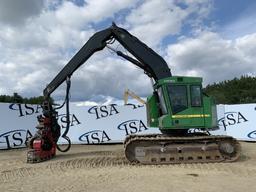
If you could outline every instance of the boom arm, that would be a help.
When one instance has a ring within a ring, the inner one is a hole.
[[[129,51],[137,60],[136,60],[124,54],[118,50],[117,54],[130,61],[136,65],[141,68],[155,80],[158,80],[166,77],[170,77],[171,75],[170,69],[164,59],[142,42],[127,31],[117,26],[113,22],[112,26],[104,30],[98,32],[94,34],[76,54],[50,83],[44,90],[44,94],[45,98],[49,98],[50,94],[64,82],[66,78],[71,76],[75,70],[76,70],[85,62],[89,59],[92,54],[105,48],[107,42],[113,38],[115,39]]]

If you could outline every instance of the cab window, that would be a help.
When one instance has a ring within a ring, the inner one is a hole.
[[[162,88],[159,88],[157,92],[158,92],[158,93],[160,104],[162,114],[167,114],[167,111],[164,99],[163,92]]]
[[[188,106],[187,87],[184,85],[171,85],[171,83],[168,87],[169,96],[172,108],[173,115],[188,108]]]
[[[194,107],[201,107],[202,105],[202,99],[201,90],[201,86],[197,85],[194,85],[190,87],[191,93],[191,106]]]

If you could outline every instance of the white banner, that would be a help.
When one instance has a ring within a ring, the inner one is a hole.
[[[73,102],[70,107],[71,114],[70,115],[71,124],[70,125],[70,130],[68,135],[73,143],[93,144],[100,143],[113,143],[122,142],[128,134],[155,133],[159,133],[158,128],[148,128],[146,122],[146,111],[144,106],[131,105],[125,106],[117,106],[116,104],[112,104],[107,106],[94,106],[90,107],[86,106],[78,106]],[[65,113],[59,113],[59,121],[64,129],[66,125],[65,121],[66,121]],[[59,143],[64,143],[65,141],[60,138]]]
[[[80,106],[75,103],[70,103],[70,129],[68,134],[73,144],[86,144],[109,143],[115,143],[122,142],[127,135],[132,134],[139,134],[143,133],[147,134],[154,133],[159,133],[158,128],[148,128],[146,122],[146,111],[144,106],[133,105],[121,106],[117,106],[115,103],[107,106]],[[36,105],[22,104],[16,104],[0,103],[0,114],[1,118],[0,133],[0,149],[7,149],[23,147],[25,146],[25,142],[27,138],[32,136],[36,131],[37,119],[36,117],[42,113],[42,108]],[[67,125],[66,120],[65,107],[58,111],[59,116],[58,121],[62,128],[63,133]],[[61,137],[57,143],[61,144],[67,143]]]
[[[256,141],[256,104],[240,104],[238,105],[225,105],[225,111],[224,118],[220,119],[219,122],[219,126],[220,128],[225,130],[228,136],[229,135],[240,140],[251,141]]]
[[[0,148],[2,149],[6,149],[24,147],[25,145],[26,138],[31,137],[35,132],[36,131],[35,126],[37,121],[36,116],[40,114],[42,110],[39,105],[38,107],[37,105],[31,106],[33,105],[18,104],[0,103],[0,115],[1,119],[0,130]]]
[[[124,106],[117,106],[115,103],[107,106],[80,106],[76,103],[70,103],[70,129],[68,134],[73,144],[86,144],[109,143],[113,143],[122,142],[127,135],[132,134],[138,134],[161,133],[157,128],[148,128],[146,122],[146,110],[145,106],[132,105]],[[0,103],[0,114],[1,118],[0,131],[0,149],[7,149],[24,147],[26,139],[34,134],[36,130],[37,120],[36,116],[42,113],[41,107],[36,105]],[[256,104],[247,104],[243,105],[217,105],[219,128],[221,129],[210,133],[217,135],[230,135],[240,140],[256,141],[256,127],[255,110]],[[62,128],[62,132],[66,129],[66,124],[65,107],[59,110],[59,123]],[[61,137],[58,142],[61,144],[66,143]]]

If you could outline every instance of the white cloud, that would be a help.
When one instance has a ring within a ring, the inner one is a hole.
[[[95,31],[89,24],[95,22],[111,17],[117,12],[126,7],[130,6],[128,4],[136,1],[117,1],[111,6],[104,7],[108,1],[88,1],[83,7],[79,7],[73,3],[65,1],[62,3],[54,2],[55,9],[47,9],[47,6],[53,6],[52,2],[45,2],[46,6],[36,17],[33,15],[26,15],[26,22],[21,26],[21,20],[19,25],[10,25],[12,21],[5,21],[10,23],[0,23],[1,28],[0,35],[0,67],[1,65],[0,78],[1,94],[11,94],[14,92],[18,92],[27,96],[33,96],[41,94],[44,86],[52,80],[52,79],[68,61],[73,55],[75,51],[81,48],[82,46]],[[9,12],[14,11],[11,6],[6,6]],[[31,6],[35,5],[32,2]]]
[[[109,54],[110,53],[106,50],[96,54],[83,66],[73,75],[72,80],[72,87],[71,94],[73,99],[78,99],[82,100],[89,99],[93,96],[102,95],[109,95],[113,97],[121,98],[125,89],[129,88],[136,92],[137,94],[142,95],[148,95],[152,90],[149,78],[145,75],[141,69],[137,69],[134,65],[125,60],[116,58]]]
[[[105,105],[116,104],[120,106],[125,105],[124,101],[123,99],[119,99],[109,96],[100,95],[100,98],[93,98],[93,100],[90,100],[78,102],[75,103],[76,106],[86,106]],[[137,100],[132,98],[128,98],[128,99],[127,103],[130,104],[139,105],[143,105]],[[142,98],[145,102],[146,100],[147,99],[142,97]]]
[[[235,43],[237,47],[237,49],[242,50],[243,56],[246,59],[253,59],[255,55],[256,51],[256,33],[251,33],[253,34],[243,36],[239,38],[238,37],[235,41]]]
[[[94,1],[96,0],[87,0],[83,7],[78,6],[71,2],[64,2],[62,6],[60,6],[58,10],[56,12],[56,17],[60,24],[64,25],[68,25],[70,27],[83,28],[85,23],[96,23],[102,21],[103,19],[110,18],[114,18],[114,14],[120,10],[129,8],[135,5],[138,0],[111,0],[113,1],[100,0]]]
[[[96,30],[101,26],[110,26],[109,19],[118,20],[117,24],[125,27],[135,35],[155,49],[161,50],[162,56],[166,53],[166,58],[175,74],[203,75],[208,82],[224,79],[255,70],[253,66],[255,47],[255,35],[244,36],[233,41],[221,38],[218,34],[196,29],[202,25],[202,20],[207,17],[212,7],[211,1],[198,0],[176,1],[161,0],[157,1],[148,0],[144,1],[138,0],[109,1],[105,0],[87,0],[82,7],[68,1],[44,1],[44,6],[37,11],[22,17],[22,20],[0,22],[0,88],[0,94],[10,94],[17,92],[24,96],[35,96],[40,95],[45,87],[55,76]],[[74,73],[72,77],[72,87],[71,94],[73,100],[82,100],[94,97],[104,100],[105,96],[120,98],[127,87],[140,96],[146,96],[152,92],[150,80],[143,72],[130,63],[114,56],[105,50],[91,57],[86,64]],[[180,35],[184,25],[190,25],[197,35],[195,38],[182,37],[177,44],[168,46],[167,51],[161,43],[166,36],[173,35]],[[53,94],[58,98],[64,95],[65,89],[63,85]],[[7,10],[12,11],[12,6]]]
[[[247,74],[251,72],[256,70],[254,62],[256,58],[255,54],[256,48],[255,44],[256,38],[256,33],[242,37],[232,40],[224,39],[219,35],[215,33],[211,32],[202,32],[198,37],[192,38],[187,38],[183,39],[176,44],[168,46],[166,59],[168,60],[173,70],[175,75],[183,75],[200,76],[204,77],[205,84],[208,83],[217,82]]]
[[[136,1],[114,1],[112,6],[106,6],[110,1],[87,1],[82,8],[70,2],[54,3],[55,9],[47,9],[47,6],[54,6],[50,2],[46,2],[46,7],[35,17],[27,17],[24,25],[9,25],[1,24],[0,38],[1,42],[0,47],[0,65],[2,69],[0,72],[0,84],[1,90],[0,94],[11,94],[16,91],[26,96],[33,96],[41,94],[46,84],[50,82],[53,78],[71,58],[76,50],[80,49],[82,46],[95,31],[92,27],[90,23],[96,23],[113,16],[117,12],[125,8],[133,7]],[[123,62],[122,60],[113,58],[107,53],[100,53],[105,56],[96,57],[87,62],[94,64],[88,64],[88,70],[81,68],[82,75],[74,78],[73,94],[76,99],[84,98],[87,99],[95,95],[99,94],[114,95],[120,94],[116,89],[124,86],[124,82],[131,82],[134,76],[122,74],[122,75],[129,77],[119,81],[120,76],[115,75],[115,67],[112,63]],[[55,91],[57,96],[63,94],[63,89]],[[112,89],[108,88],[108,81],[113,85]],[[125,70],[132,71],[129,67],[124,67]],[[84,87],[84,94],[80,88],[79,87]],[[88,78],[83,79],[86,73]],[[136,82],[131,84],[136,87]],[[94,65],[98,62],[100,66]],[[100,84],[95,84],[98,80]]]
[[[0,23],[4,23],[10,25],[20,25],[24,23],[27,19],[34,16],[39,15],[43,8],[44,7],[43,0],[24,0],[20,1],[14,0],[10,0],[4,1],[0,1]]]
[[[182,1],[184,7],[182,7],[178,4],[182,3],[178,1],[162,0],[154,1],[156,0],[147,0],[138,7],[132,9],[131,13],[126,17],[126,21],[128,22],[131,27],[131,32],[140,38],[143,38],[145,42],[151,46],[155,46],[159,44],[167,36],[172,35],[176,35],[180,33],[183,26],[186,22],[193,26],[197,27],[201,20],[206,17],[209,13],[211,9],[211,1]],[[194,17],[191,19],[188,17]]]

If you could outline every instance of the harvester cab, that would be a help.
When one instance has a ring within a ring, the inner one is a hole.
[[[154,86],[155,93],[147,98],[148,127],[159,127],[162,132],[167,133],[172,133],[174,129],[179,129],[186,133],[190,128],[194,127],[199,129],[208,131],[217,128],[216,106],[212,98],[202,93],[202,78],[198,77],[191,77],[174,76],[157,81]]]

